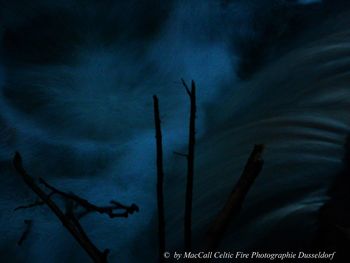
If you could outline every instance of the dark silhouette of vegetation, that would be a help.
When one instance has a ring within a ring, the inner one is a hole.
[[[190,108],[189,131],[188,153],[185,154],[174,152],[176,154],[187,158],[187,173],[186,196],[185,208],[184,229],[184,245],[187,250],[191,250],[192,228],[191,230],[192,218],[192,210],[193,188],[194,165],[195,145],[195,129],[196,107],[196,86],[194,81],[191,82],[191,91],[183,79],[181,79],[182,83],[185,88],[190,99]],[[158,214],[158,222],[159,228],[158,232],[159,236],[159,259],[162,263],[164,259],[163,255],[165,251],[165,228],[164,207],[163,184],[164,177],[163,166],[162,134],[161,133],[161,123],[159,111],[159,104],[157,96],[153,96],[154,106],[155,129],[156,135],[157,159],[157,192]]]
[[[234,187],[227,201],[222,209],[214,220],[209,229],[206,236],[206,248],[209,250],[215,250],[218,246],[222,239],[225,232],[233,218],[239,213],[242,207],[245,198],[252,185],[259,174],[263,166],[264,161],[261,156],[265,145],[255,145],[255,146],[246,164],[242,174],[237,183]]]
[[[191,91],[183,79],[182,78],[182,82],[189,96],[190,100],[190,108],[189,131],[189,140],[188,144],[187,165],[187,173],[186,196],[185,209],[184,232],[184,242],[186,250],[191,250],[192,244],[192,210],[193,188],[194,167],[195,151],[195,130],[196,108],[196,86],[194,81],[192,79],[191,86]]]
[[[261,156],[265,146],[261,144],[255,146],[247,162],[240,178],[235,186],[223,208],[210,226],[205,238],[205,248],[212,251],[216,249],[221,241],[232,219],[240,212],[245,198],[247,194],[261,170],[264,162]],[[185,88],[190,99],[189,137],[188,146],[188,153],[173,152],[177,155],[187,158],[187,178],[185,202],[184,231],[184,249],[190,252],[192,245],[192,209],[193,187],[195,152],[195,133],[196,105],[196,86],[194,81],[191,82],[191,90],[182,78],[182,83]],[[159,111],[158,98],[154,96],[154,107],[157,153],[157,188],[159,231],[159,253],[160,261],[164,261],[163,256],[165,249],[165,238],[164,227],[165,229],[163,194],[163,160],[162,141]]]
[[[19,206],[14,210],[26,209],[43,205],[47,205],[95,263],[107,263],[108,249],[102,251],[98,249],[88,237],[78,220],[89,213],[94,212],[107,215],[111,218],[122,217],[128,217],[129,215],[139,211],[139,207],[134,204],[130,206],[126,206],[116,201],[110,201],[110,205],[104,206],[99,206],[95,205],[73,193],[68,193],[60,190],[51,185],[42,178],[39,178],[39,183],[49,190],[49,194],[42,190],[31,176],[27,174],[23,166],[21,155],[17,152],[14,157],[13,162],[15,168],[29,188],[40,198],[33,203],[26,205]],[[263,161],[261,157],[264,147],[263,145],[256,145],[247,162],[241,176],[230,195],[228,200],[218,215],[214,220],[209,229],[206,236],[206,249],[213,250],[217,248],[224,235],[227,228],[232,218],[236,216],[241,209],[246,195],[263,167]],[[188,142],[188,153],[174,153],[187,158],[187,168],[185,206],[184,221],[184,249],[189,252],[192,247],[192,215],[193,183],[194,175],[196,131],[195,123],[196,115],[196,84],[192,79],[191,90],[182,78],[182,83],[185,88],[190,99],[189,135]],[[163,154],[161,123],[158,97],[153,95],[156,145],[157,189],[159,261],[164,263],[165,243],[165,230],[164,197],[163,187],[164,181]],[[18,243],[20,246],[27,237],[30,231],[32,224],[32,220],[25,220],[27,226]],[[60,208],[52,198],[54,196],[58,196],[65,201],[65,212]],[[84,210],[78,213],[77,208]]]
[[[17,211],[18,210],[31,208],[43,205],[46,203],[44,202],[39,199],[34,202],[30,204],[26,205],[22,205],[15,208],[14,211]]]
[[[52,194],[57,194],[66,199],[73,201],[77,205],[85,209],[85,212],[81,213],[79,217],[88,213],[95,212],[108,215],[110,218],[123,217],[128,217],[129,215],[139,211],[138,205],[133,204],[130,206],[126,206],[114,200],[110,201],[111,205],[107,206],[97,206],[82,198],[72,193],[65,193],[50,185],[42,178],[39,178],[39,182],[43,184],[46,188],[50,189]],[[123,212],[114,212],[121,210]]]
[[[42,190],[35,181],[25,170],[22,163],[21,155],[17,152],[14,157],[13,163],[16,170],[26,184],[51,210],[80,245],[87,253],[95,263],[106,263],[109,250],[100,251],[89,238],[82,227],[74,210],[77,206],[85,209],[85,214],[92,212],[97,212],[103,214],[107,214],[110,218],[121,217],[127,217],[130,214],[140,210],[135,204],[128,206],[123,205],[115,201],[111,201],[111,206],[100,207],[92,204],[86,200],[74,194],[61,191],[47,183],[44,179],[40,178],[38,181],[51,191],[49,194]],[[52,198],[53,195],[58,195],[66,201],[65,212],[60,208]],[[36,205],[42,205],[41,201],[27,206],[18,207],[17,209],[33,207]],[[29,232],[28,231],[23,239],[25,239]],[[123,212],[114,212],[117,211],[123,210]]]
[[[157,96],[153,96],[154,106],[155,134],[156,132],[156,147],[157,169],[157,196],[158,218],[158,225],[159,253],[159,261],[161,262],[165,261],[163,256],[165,251],[165,224],[164,207],[163,184],[164,180],[163,161],[162,137],[161,127],[161,123],[159,109],[159,105]]]
[[[25,228],[18,242],[17,241],[18,246],[21,246],[23,243],[27,238],[32,228],[33,221],[31,220],[26,219],[25,221],[24,219]]]

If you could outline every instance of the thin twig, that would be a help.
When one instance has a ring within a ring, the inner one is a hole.
[[[175,154],[175,155],[183,157],[188,158],[188,154],[186,154],[174,151],[173,154]]]
[[[63,212],[56,204],[35,182],[31,176],[29,176],[23,167],[22,163],[22,159],[19,153],[17,151],[13,160],[14,166],[18,173],[22,178],[27,185],[51,210],[57,217],[63,225],[72,235],[77,241],[80,245],[87,253],[95,263],[107,263],[107,255],[105,251],[101,252],[91,241],[87,236],[84,230],[76,220],[72,220],[63,213]]]
[[[31,208],[44,205],[46,203],[44,202],[39,199],[40,200],[37,200],[33,203],[26,205],[19,206],[14,209],[14,211],[17,211],[18,210]]]
[[[23,209],[27,209],[32,208],[39,206],[45,205],[45,202],[41,201],[43,200],[37,199],[36,201],[27,205],[24,205],[16,207],[14,210],[15,211]],[[50,198],[56,193],[52,192],[47,196]]]
[[[186,196],[185,208],[184,231],[184,244],[187,251],[191,250],[192,236],[192,232],[191,228],[192,222],[192,210],[193,188],[194,167],[195,151],[195,130],[196,108],[196,86],[194,81],[192,79],[191,86],[191,91],[183,79],[182,78],[182,82],[190,98],[190,108],[189,131],[189,141],[188,145],[187,168],[187,173]]]
[[[157,194],[158,216],[158,223],[159,227],[158,231],[159,247],[159,261],[164,263],[165,241],[165,224],[164,207],[163,184],[164,180],[163,161],[162,137],[161,127],[161,123],[159,109],[159,104],[157,96],[153,96],[154,106],[154,111],[155,129],[156,139],[157,173]]]
[[[52,186],[46,182],[43,178],[39,178],[39,182],[43,184],[44,186],[52,191],[52,193],[57,194],[67,199],[69,199],[75,202],[86,210],[85,214],[84,215],[91,212],[97,212],[101,214],[107,214],[110,218],[123,217],[128,217],[129,214],[132,214],[139,211],[139,209],[137,205],[133,204],[131,206],[127,206],[123,205],[116,201],[111,201],[109,202],[113,205],[107,206],[97,206],[82,198],[72,193],[67,193],[60,190]],[[124,212],[119,213],[113,212],[116,210],[124,210]]]
[[[32,228],[32,220],[24,220],[25,228],[18,242],[17,243],[18,246],[21,246],[26,239],[27,239],[30,232]]]
[[[240,211],[245,198],[249,190],[262,169],[264,161],[261,156],[265,145],[255,145],[255,146],[245,166],[244,170],[242,174],[230,195],[226,203],[223,208],[219,213],[209,228],[206,237],[205,245],[208,250],[215,250],[218,246],[222,239],[225,232],[231,221]]]
[[[188,86],[184,80],[185,79],[181,79],[181,81],[186,90],[186,91],[190,98],[192,96],[191,93],[191,92]],[[193,81],[192,82],[193,84]]]

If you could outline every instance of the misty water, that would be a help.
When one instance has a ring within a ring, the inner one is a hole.
[[[348,14],[329,11],[340,7],[327,1],[200,1],[130,1],[68,1],[53,2],[37,0],[28,5],[15,1],[1,1],[0,130],[0,207],[0,256],[7,262],[75,262],[88,260],[87,255],[45,206],[14,212],[14,207],[35,201],[36,197],[23,183],[12,167],[11,160],[15,151],[21,152],[26,169],[34,178],[43,177],[58,188],[76,193],[96,204],[103,205],[114,199],[126,204],[136,203],[141,211],[129,217],[111,220],[105,216],[91,214],[83,218],[81,222],[98,247],[111,249],[110,262],[155,262],[157,255],[157,240],[155,148],[152,95],[159,95],[164,138],[167,249],[182,249],[183,216],[186,168],[185,160],[172,152],[186,152],[189,106],[189,100],[180,79],[196,80],[198,97],[197,136],[193,215],[194,242],[199,248],[207,226],[222,206],[241,172],[255,143],[266,144],[264,155],[265,165],[247,198],[242,212],[225,236],[220,249],[229,250],[260,248],[269,249],[298,249],[309,243],[316,231],[318,210],[328,199],[327,190],[342,167],[345,139],[349,132],[350,91],[348,85],[350,78]],[[16,244],[23,230],[24,219],[33,219],[33,228],[28,238],[20,248]]]

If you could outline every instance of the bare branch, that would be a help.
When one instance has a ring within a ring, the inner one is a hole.
[[[82,198],[72,193],[67,193],[57,189],[46,182],[43,178],[39,178],[39,182],[41,183],[47,188],[51,190],[53,194],[57,194],[65,198],[73,201],[77,204],[82,207],[87,211],[82,214],[86,215],[88,213],[93,212],[97,212],[101,214],[107,214],[110,218],[121,217],[128,217],[129,214],[132,214],[139,211],[139,209],[137,205],[133,204],[131,206],[127,206],[123,205],[116,201],[111,201],[109,202],[113,205],[107,206],[97,206]],[[124,211],[120,213],[114,212],[116,210],[124,210]]]
[[[91,241],[87,236],[85,232],[77,220],[72,220],[72,218],[65,215],[62,211],[50,197],[50,196],[43,191],[27,173],[23,167],[22,163],[22,159],[19,153],[17,151],[13,160],[14,166],[18,173],[22,178],[27,185],[51,210],[57,217],[63,225],[72,235],[77,241],[80,245],[87,253],[95,263],[107,263],[107,255],[105,252],[101,252]]]
[[[17,211],[18,210],[31,208],[44,205],[46,203],[44,202],[39,199],[37,200],[33,203],[26,205],[19,206],[14,209],[14,211]]]
[[[189,251],[191,249],[192,237],[192,231],[191,227],[192,223],[192,210],[193,188],[194,167],[195,151],[195,130],[196,108],[196,86],[194,81],[192,79],[191,86],[191,92],[183,79],[182,78],[182,82],[190,98],[190,107],[189,130],[189,141],[188,145],[187,168],[187,178],[186,191],[185,214],[184,224],[185,234],[184,232],[185,249]]]
[[[191,92],[188,86],[184,80],[185,79],[181,79],[181,81],[187,92],[190,97],[191,97]]]
[[[209,250],[215,250],[218,246],[221,241],[226,230],[228,226],[231,221],[240,211],[243,204],[245,198],[249,190],[254,182],[256,178],[259,174],[263,166],[263,160],[261,156],[265,145],[255,145],[255,146],[246,164],[243,172],[240,178],[235,186],[222,210],[219,213],[209,228],[206,237],[206,248]]]
[[[158,217],[158,228],[159,250],[159,261],[164,263],[165,241],[165,224],[164,207],[163,184],[164,180],[163,161],[162,135],[161,128],[161,123],[159,109],[159,104],[157,96],[153,96],[154,106],[155,133],[156,134],[157,166],[157,195]]]
[[[30,232],[32,228],[32,220],[24,220],[25,228],[18,242],[17,243],[18,246],[21,246],[26,239],[27,239]]]

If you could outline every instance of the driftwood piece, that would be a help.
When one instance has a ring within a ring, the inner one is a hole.
[[[261,156],[265,145],[255,145],[255,146],[246,164],[242,174],[230,195],[227,201],[222,209],[216,217],[210,227],[206,235],[205,241],[205,245],[206,249],[214,251],[217,248],[221,241],[231,221],[240,211],[243,204],[245,198],[252,185],[259,174],[263,166],[264,161]]]
[[[158,219],[158,230],[159,252],[159,261],[164,263],[165,241],[165,224],[164,205],[163,184],[164,180],[163,161],[162,133],[161,128],[161,123],[159,109],[159,104],[157,96],[153,96],[154,108],[154,112],[156,144],[156,155],[157,161],[156,159],[157,173],[157,197]]]
[[[189,131],[189,137],[187,159],[187,172],[186,195],[185,208],[184,231],[184,246],[187,251],[191,250],[192,244],[192,210],[193,188],[194,169],[195,153],[195,130],[196,108],[196,86],[194,81],[192,79],[191,86],[191,91],[185,81],[182,78],[182,82],[189,96],[190,100],[190,108]]]

